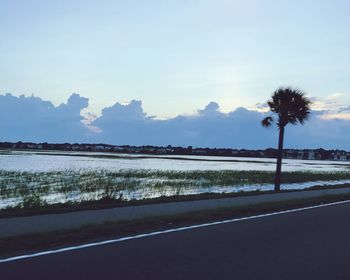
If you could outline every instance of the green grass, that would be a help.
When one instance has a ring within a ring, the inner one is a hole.
[[[210,192],[213,187],[217,189],[228,187],[237,188],[251,185],[274,184],[274,172],[260,171],[176,171],[142,170],[123,170],[114,172],[102,170],[88,171],[90,170],[71,171],[37,172],[39,173],[8,171],[0,170],[0,199],[18,199],[18,206],[28,208],[58,202],[75,202],[101,200],[122,200],[139,199],[186,194],[191,193]],[[314,181],[333,181],[350,180],[350,172],[284,172],[282,179],[282,183],[300,183]]]

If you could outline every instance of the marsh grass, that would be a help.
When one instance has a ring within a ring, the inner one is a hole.
[[[4,199],[17,199],[19,205],[25,208],[60,202],[79,202],[93,200],[125,200],[151,198],[166,196],[211,192],[214,188],[219,192],[221,188],[226,191],[228,187],[244,189],[244,186],[274,184],[274,172],[260,171],[232,171],[228,170],[218,171],[170,171],[148,170],[122,170],[113,172],[102,170],[58,171],[33,173],[29,172],[0,171],[0,202]],[[282,183],[300,183],[318,181],[335,181],[350,180],[350,173],[346,172],[284,172],[282,179]]]

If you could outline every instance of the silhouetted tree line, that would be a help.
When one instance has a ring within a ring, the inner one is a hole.
[[[175,147],[170,145],[166,146],[154,146],[150,145],[140,146],[135,146],[125,145],[119,146],[106,144],[68,143],[42,143],[20,142],[0,142],[0,149],[23,150],[38,150],[73,151],[81,151],[121,153],[134,154],[146,154],[157,155],[161,154],[166,155],[187,155],[208,156],[245,157],[268,158],[277,158],[277,149],[271,148],[259,150],[238,149],[222,148],[193,148],[192,146],[184,147],[179,146]],[[283,158],[298,159],[331,160],[350,160],[350,153],[343,150],[327,150],[319,148],[321,149],[283,149]]]

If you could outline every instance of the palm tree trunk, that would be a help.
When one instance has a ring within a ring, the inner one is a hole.
[[[281,179],[282,160],[283,152],[284,133],[284,126],[280,126],[279,129],[279,141],[278,145],[277,162],[275,178],[275,191],[280,191]]]

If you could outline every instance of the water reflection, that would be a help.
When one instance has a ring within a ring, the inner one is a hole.
[[[38,172],[68,170],[67,169],[75,171],[84,169],[93,170],[102,170],[115,171],[125,169],[175,170],[179,171],[196,170],[248,170],[271,171],[275,171],[275,159],[263,158],[212,157],[196,156],[158,156],[109,154],[101,153],[85,153],[81,152],[77,153],[72,152],[64,153],[56,153],[18,152],[0,154],[0,163],[1,169],[11,171],[21,171]],[[350,164],[346,162],[320,161],[297,160],[285,159],[283,166],[283,171],[340,171],[349,170]]]

